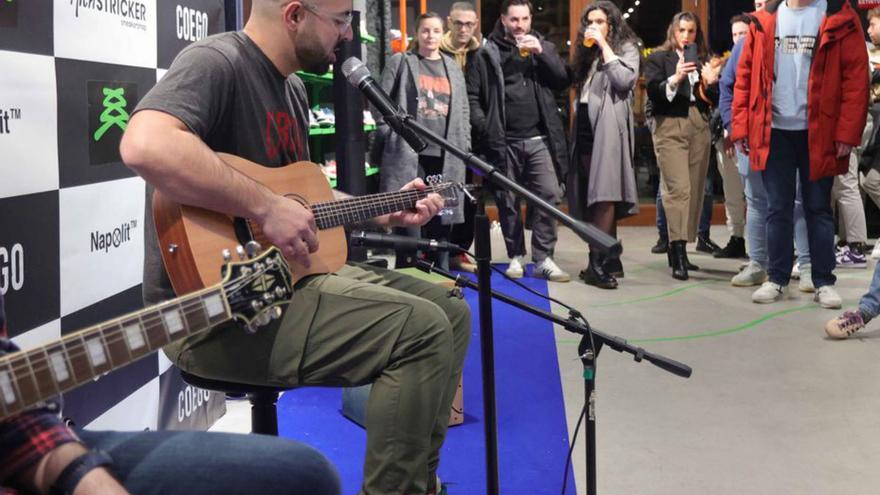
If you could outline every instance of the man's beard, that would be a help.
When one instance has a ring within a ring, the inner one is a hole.
[[[331,64],[331,59],[320,44],[312,41],[306,36],[304,42],[296,45],[296,54],[302,70],[316,74],[323,74],[327,72]]]

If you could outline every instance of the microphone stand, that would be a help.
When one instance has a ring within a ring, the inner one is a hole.
[[[481,355],[483,379],[484,420],[487,474],[487,494],[494,495],[499,494],[494,364],[494,344],[492,310],[491,270],[490,266],[491,252],[489,222],[483,209],[475,217],[475,250],[480,293],[479,299]],[[445,139],[430,130],[401,109],[393,117],[425,140],[437,145],[447,153],[459,158],[474,172],[499,189],[510,191],[569,228],[594,248],[618,257],[622,250],[621,244],[614,238],[592,225],[578,221],[515,182],[495,167],[471,153],[457,148]]]
[[[686,378],[691,376],[692,370],[689,366],[658,354],[654,354],[628,343],[625,339],[603,333],[590,327],[585,319],[583,324],[575,319],[577,315],[573,314],[567,319],[553,313],[491,289],[487,291],[482,283],[478,284],[466,277],[453,274],[421,259],[416,262],[417,268],[428,273],[436,273],[455,281],[456,286],[479,291],[480,296],[487,292],[494,298],[528,313],[534,314],[562,327],[571,332],[581,335],[578,352],[584,366],[586,412],[585,443],[587,482],[587,495],[597,494],[595,416],[595,382],[597,358],[604,344],[616,351],[630,353],[636,362],[645,360],[670,373]]]

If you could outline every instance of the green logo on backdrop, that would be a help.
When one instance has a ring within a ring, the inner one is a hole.
[[[123,131],[125,130],[130,116],[126,109],[127,102],[124,96],[125,88],[105,88],[101,91],[103,91],[104,98],[102,102],[104,109],[99,118],[102,125],[95,132],[93,136],[95,142],[100,140],[106,132],[114,126],[118,127]]]

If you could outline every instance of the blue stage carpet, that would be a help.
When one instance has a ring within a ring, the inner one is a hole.
[[[551,323],[496,301],[493,306],[495,341],[498,442],[501,494],[559,494],[568,446],[568,439],[555,342]],[[360,486],[366,435],[364,430],[341,415],[341,393],[340,389],[304,388],[285,394],[278,403],[280,435],[308,443],[321,451],[336,465],[342,479],[344,495],[356,494]],[[464,404],[466,419],[464,424],[450,428],[442,453],[439,474],[450,495],[470,495],[486,493],[485,456],[479,329],[476,293],[467,289],[465,295],[473,311],[474,331],[464,369]],[[549,303],[517,287],[496,274],[493,278],[493,288],[548,310]],[[546,281],[524,277],[523,282],[542,293],[547,294]],[[575,493],[573,475],[569,469],[567,493]],[[580,366],[580,362],[572,361],[572,366]]]

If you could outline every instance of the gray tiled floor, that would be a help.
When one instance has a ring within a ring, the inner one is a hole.
[[[695,370],[691,379],[681,379],[645,362],[634,363],[631,356],[604,349],[600,357],[596,396],[599,494],[877,494],[880,487],[880,391],[875,378],[880,375],[880,321],[854,340],[835,342],[824,339],[823,324],[839,312],[817,308],[809,295],[793,291],[787,300],[770,305],[754,305],[750,299],[751,289],[733,288],[728,282],[740,263],[691,253],[691,261],[705,268],[685,283],[672,279],[663,256],[648,253],[657,236],[654,228],[621,228],[626,275],[617,291],[602,291],[577,282],[551,285],[551,295],[581,309],[595,328],[626,338],[647,349],[686,363]],[[576,358],[577,336],[557,330],[558,351],[570,431],[574,426],[583,403],[582,365]],[[873,263],[867,270],[838,270],[838,288],[846,307],[854,307],[869,284]],[[562,229],[556,255],[557,263],[575,276],[585,263],[585,248],[569,231]],[[248,404],[238,401],[214,428],[225,431],[248,431]],[[579,494],[586,493],[582,431],[574,459]],[[504,252],[499,233],[493,232],[494,254],[502,261]],[[714,227],[713,238],[722,245],[728,238],[725,228]]]

